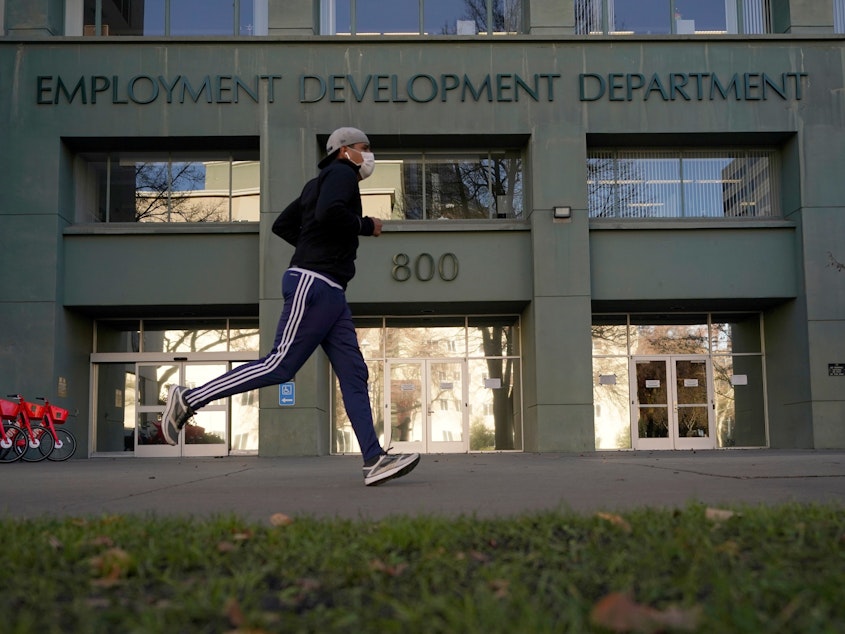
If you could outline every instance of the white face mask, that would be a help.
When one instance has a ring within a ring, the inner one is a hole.
[[[345,158],[359,167],[359,176],[361,180],[365,179],[371,175],[375,168],[375,161],[374,154],[370,152],[358,150],[353,150],[359,153],[363,163],[356,163],[347,151]]]
[[[361,152],[363,162],[360,166],[359,173],[362,180],[368,178],[374,172],[375,166],[375,160],[373,152]]]

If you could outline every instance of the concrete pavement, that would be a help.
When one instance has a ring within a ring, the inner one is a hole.
[[[570,510],[578,512],[622,511],[638,507],[678,507],[697,501],[711,506],[744,504],[831,503],[845,507],[845,451],[734,450],[695,452],[662,452],[532,453],[424,455],[415,472],[378,487],[364,487],[358,457],[344,456],[264,458],[239,456],[187,459],[97,458],[64,462],[17,463],[0,465],[4,484],[0,498],[0,516],[32,518],[42,516],[89,516],[105,514],[143,514],[205,516],[234,513],[249,521],[266,522],[274,512],[295,516],[375,520],[395,515],[412,515],[499,517],[544,510]]]

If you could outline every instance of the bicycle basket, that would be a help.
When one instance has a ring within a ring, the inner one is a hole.
[[[20,405],[18,402],[10,401],[4,399],[0,399],[0,413],[3,419],[15,419],[20,411]]]
[[[25,402],[24,404],[28,410],[28,414],[31,419],[40,419],[44,417],[44,413],[45,407],[39,404],[29,402]]]
[[[62,424],[66,422],[69,414],[68,410],[50,404],[50,415],[54,423]]]

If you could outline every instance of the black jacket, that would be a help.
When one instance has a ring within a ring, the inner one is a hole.
[[[339,283],[345,288],[355,273],[354,261],[356,257],[359,235],[369,236],[373,234],[374,224],[371,218],[363,216],[358,180],[358,166],[344,159],[337,159],[321,170],[320,174],[305,185],[301,193],[278,217],[273,224],[272,231],[296,248],[290,263],[290,267],[298,267],[322,274]]]

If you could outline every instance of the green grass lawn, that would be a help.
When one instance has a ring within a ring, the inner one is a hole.
[[[124,632],[481,632],[642,632],[687,631],[714,633],[845,632],[845,513],[841,507],[824,506],[736,507],[729,512],[691,505],[681,510],[641,510],[619,514],[583,515],[551,512],[498,520],[414,518],[399,517],[377,522],[270,517],[265,524],[248,523],[231,516],[203,520],[132,516],[31,520],[1,519],[3,546],[0,550],[0,631],[5,633]]]

